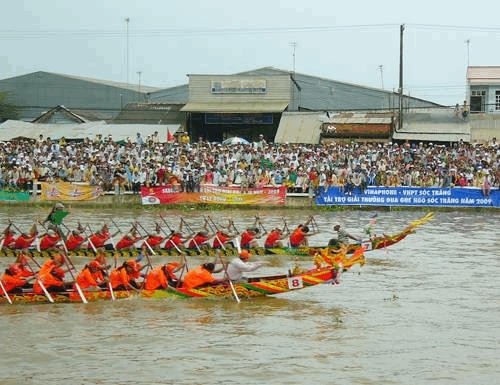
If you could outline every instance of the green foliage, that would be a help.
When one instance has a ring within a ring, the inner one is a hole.
[[[12,104],[8,101],[7,94],[4,92],[0,92],[0,122],[10,119],[14,120],[18,119],[19,115],[18,111],[16,106]]]

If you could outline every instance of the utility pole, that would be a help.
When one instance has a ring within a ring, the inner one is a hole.
[[[405,27],[403,23],[400,27],[400,52],[399,75],[399,112],[398,127],[398,131],[401,130],[403,122],[403,36]]]
[[[138,97],[138,101],[140,101],[142,99],[141,96],[141,77],[142,71],[137,71],[138,79],[138,93],[139,93]]]
[[[290,45],[292,48],[292,72],[295,73],[295,62],[296,52],[297,42],[294,41],[290,43]]]
[[[382,90],[384,89],[384,85],[383,72],[383,65],[379,65],[379,67],[381,78],[381,86]]]
[[[126,17],[128,18],[125,18],[126,26],[126,81],[128,85],[129,83],[129,26],[130,18]]]
[[[465,40],[465,42],[467,46],[467,67],[469,67],[470,63],[470,39],[466,39],[468,40]]]

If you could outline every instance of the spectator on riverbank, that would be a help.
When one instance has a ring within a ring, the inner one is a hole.
[[[288,144],[274,144],[261,141],[259,146],[238,144],[229,146],[209,143],[202,140],[191,146],[186,137],[182,144],[160,143],[150,139],[138,145],[129,140],[124,143],[113,142],[108,135],[107,140],[92,140],[88,138],[80,142],[59,141],[58,146],[53,146],[55,141],[43,137],[38,140],[19,140],[0,143],[0,187],[15,190],[29,190],[35,181],[69,181],[100,185],[104,191],[124,191],[138,193],[140,188],[174,183],[183,191],[198,191],[200,183],[209,183],[220,186],[236,185],[244,192],[255,186],[286,185],[289,192],[306,193],[311,187],[314,191],[331,186],[342,187],[346,193],[352,192],[354,187],[381,186],[454,187],[481,186],[485,170],[489,172],[489,186],[498,187],[500,183],[500,153],[496,138],[481,146],[458,142],[450,146],[436,145],[432,143],[378,144],[371,143]]]

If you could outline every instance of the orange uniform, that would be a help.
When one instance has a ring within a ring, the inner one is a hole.
[[[65,273],[63,269],[60,266],[60,264],[51,259],[46,262],[40,269],[38,273],[38,278],[35,282],[33,286],[33,292],[37,294],[43,294],[43,290],[39,283],[40,280],[47,290],[56,288],[60,290],[60,289],[64,287],[64,281],[63,281]]]
[[[35,274],[31,270],[27,269],[23,264],[19,263],[14,263],[9,266],[6,270],[4,274],[2,275],[1,280],[7,292],[9,292],[16,288],[24,286],[26,282],[25,278],[33,276]]]
[[[182,287],[188,289],[195,288],[202,285],[216,281],[216,278],[207,270],[203,266],[199,266],[194,269],[190,270],[186,275]]]
[[[80,287],[82,289],[87,289],[91,287],[98,287],[99,284],[103,283],[104,279],[102,272],[99,268],[100,266],[98,262],[92,261],[80,272],[76,278],[76,282]]]
[[[145,282],[145,289],[150,290],[161,288],[167,288],[169,280],[175,282],[177,278],[174,272],[180,265],[178,262],[172,262],[162,266],[157,267],[150,272],[146,277]]]
[[[135,279],[140,277],[140,271],[141,267],[140,264],[133,261],[127,261],[121,266],[115,269],[110,273],[109,280],[113,289],[120,287],[127,288],[131,285],[136,287]]]

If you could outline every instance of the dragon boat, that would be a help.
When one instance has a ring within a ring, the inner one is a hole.
[[[365,251],[369,251],[387,248],[401,241],[411,234],[415,232],[416,228],[428,222],[433,217],[433,213],[431,212],[412,222],[401,231],[390,235],[386,234],[374,237],[361,243]],[[227,246],[223,249],[215,249],[203,246],[203,247],[193,249],[183,248],[176,249],[154,248],[154,255],[159,256],[181,256],[179,255],[194,256],[214,257],[219,253],[225,256],[233,256],[238,254],[238,249],[233,246]],[[327,245],[320,245],[318,246],[284,247],[276,247],[272,248],[258,247],[250,248],[249,251],[254,255],[260,256],[273,255],[279,255],[296,257],[305,256],[312,256],[326,248],[333,248]],[[111,244],[107,244],[104,251],[107,257],[128,258],[136,257],[142,251],[139,249],[126,249],[116,250],[112,248]],[[93,258],[97,254],[91,249],[86,248],[82,249],[72,250],[67,252],[68,256],[73,257],[88,257]],[[38,257],[45,258],[59,252],[58,250],[47,250],[41,251],[31,248],[29,251],[33,257]],[[14,249],[2,248],[0,251],[0,256],[5,257],[16,257],[19,251]],[[346,254],[352,254],[361,244],[351,244],[347,246]]]
[[[227,299],[234,298],[233,287],[239,299],[248,299],[265,296],[270,296],[298,290],[321,284],[338,283],[339,271],[338,267],[330,266],[325,266],[305,271],[288,274],[249,278],[248,282],[234,283],[232,288],[228,282],[214,285],[209,285],[192,289],[169,287],[165,289],[149,290],[121,290],[112,292],[108,290],[86,291],[82,292],[87,302],[92,302],[105,300],[109,301],[129,298],[160,299],[187,298],[209,298],[214,299],[218,298]],[[58,303],[82,303],[82,297],[75,289],[61,292],[50,292],[51,302],[45,294],[35,294],[29,291],[18,293],[9,293],[8,297],[4,294],[0,295],[0,304],[29,304]]]

